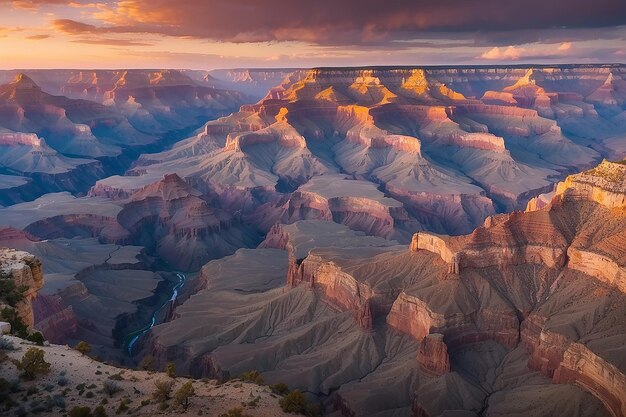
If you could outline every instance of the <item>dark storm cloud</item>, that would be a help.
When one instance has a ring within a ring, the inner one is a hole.
[[[532,31],[539,30],[569,28],[604,28],[626,24],[626,0],[514,0],[436,0],[360,0],[318,0],[314,1],[284,0],[191,0],[183,1],[161,0],[126,0],[110,4],[99,16],[104,22],[102,30],[117,31],[121,30],[153,32],[176,36],[190,36],[212,40],[240,42],[277,41],[303,41],[324,44],[337,44],[341,43],[366,44],[421,37],[426,33],[486,33],[520,31],[531,37]]]

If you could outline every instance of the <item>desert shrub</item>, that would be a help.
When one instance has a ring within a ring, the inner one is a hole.
[[[123,390],[122,389],[117,383],[116,383],[112,381],[108,380],[103,383],[103,387],[102,392],[106,394],[110,397],[112,397],[117,393]]]
[[[174,396],[174,400],[176,404],[180,405],[186,411],[191,402],[191,397],[195,396],[195,391],[192,383],[193,382],[189,381],[182,385],[176,392]]]
[[[130,404],[130,400],[128,399],[124,399],[122,400],[121,400],[119,405],[116,411],[116,414],[120,414],[125,411],[128,411],[129,409],[128,405]]]
[[[37,387],[33,385],[28,388],[27,393],[28,396],[31,396],[38,393],[39,391]]]
[[[289,393],[289,389],[287,385],[284,383],[280,382],[269,386],[271,387],[269,388],[276,394],[283,396],[287,395]]]
[[[317,417],[322,415],[321,407],[319,404],[311,403],[307,400],[304,394],[299,390],[294,390],[279,401],[279,403],[283,411],[291,413],[301,414],[310,417]]]
[[[139,364],[139,369],[142,370],[149,371],[153,371],[154,369],[154,358],[152,355],[148,355],[143,358]]]
[[[88,342],[84,341],[80,341],[75,347],[75,351],[76,350],[79,352],[84,355],[90,352],[91,350],[91,346]]]
[[[58,379],[57,384],[62,387],[68,385],[69,381],[66,377],[62,376]]]
[[[101,405],[100,405],[95,408],[93,413],[93,417],[107,417],[107,414],[104,407]]]
[[[221,414],[219,417],[253,417],[248,414],[244,413],[244,410],[240,407],[236,407],[231,409],[226,413]]]
[[[169,362],[166,364],[165,371],[166,373],[169,377],[174,378],[176,377],[176,367],[175,363],[171,362]]]
[[[76,406],[71,409],[69,413],[69,417],[92,417],[91,408],[86,406]]]
[[[56,394],[52,397],[53,406],[63,409],[66,407],[66,403],[64,398],[62,395]]]
[[[155,390],[152,395],[155,400],[159,402],[163,402],[169,400],[171,397],[171,392],[175,381],[158,380],[154,382],[155,386]]]
[[[20,361],[14,360],[14,363],[19,370],[23,371],[23,376],[27,379],[33,380],[39,375],[47,374],[50,370],[50,363],[46,362],[44,358],[44,352],[42,349],[31,347],[26,352]]]
[[[95,396],[95,395],[92,391],[88,391],[85,395],[85,398],[94,398]]]
[[[109,376],[108,379],[117,381],[121,381],[124,380],[123,375],[122,377],[121,372],[114,374]]]
[[[35,332],[29,335],[28,335],[26,339],[32,342],[33,342],[39,346],[43,346],[45,341],[45,339],[43,336],[41,332]]]
[[[254,371],[245,372],[241,375],[241,379],[248,382],[252,382],[258,384],[258,385],[262,385],[264,384],[264,380],[260,372],[256,370],[252,370]]]

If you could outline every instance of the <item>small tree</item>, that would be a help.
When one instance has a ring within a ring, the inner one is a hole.
[[[307,410],[307,400],[303,393],[299,390],[294,390],[279,401],[279,403],[283,411],[290,413],[305,414]]]
[[[167,380],[156,380],[155,383],[155,390],[152,395],[155,400],[159,402],[164,402],[170,399],[170,395],[175,381]]]
[[[179,405],[186,411],[189,406],[191,397],[195,396],[195,391],[191,381],[189,381],[183,385],[176,392],[174,396],[174,401]]]
[[[91,346],[88,342],[84,341],[80,341],[75,347],[75,349],[79,352],[84,355],[88,354],[91,350]]]
[[[46,362],[44,359],[44,352],[42,349],[31,347],[26,352],[20,361],[14,360],[14,363],[19,370],[23,371],[23,376],[28,379],[35,379],[37,375],[47,374],[50,370],[51,364]]]
[[[174,378],[176,377],[176,364],[172,362],[168,362],[166,365],[165,370],[166,373],[169,377]]]

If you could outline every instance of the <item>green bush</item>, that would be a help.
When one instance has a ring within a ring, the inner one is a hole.
[[[280,382],[269,386],[271,387],[269,388],[276,394],[278,394],[282,396],[289,394],[289,389],[287,385],[284,383]]]
[[[311,403],[307,400],[304,394],[299,390],[294,390],[279,401],[279,403],[283,411],[291,413],[301,414],[310,417],[318,417],[322,415],[321,407],[319,404]]]
[[[16,311],[16,310],[10,307],[4,307],[0,312],[0,316],[11,325],[11,333],[21,338],[28,338],[28,327],[19,316]]]
[[[29,335],[28,335],[26,339],[37,344],[39,346],[43,346],[45,341],[45,339],[42,334],[41,332],[35,332]]]
[[[155,400],[159,402],[163,402],[169,400],[171,396],[170,395],[175,381],[156,380],[154,384],[155,384],[155,390],[152,395]]]
[[[183,384],[179,390],[175,392],[174,399],[175,403],[181,406],[185,411],[189,406],[191,397],[195,396],[195,391],[192,382],[188,381],[187,383]]]
[[[260,372],[256,370],[252,370],[254,371],[245,372],[241,375],[241,379],[248,382],[252,382],[258,384],[258,385],[262,385],[264,384],[264,380]]]
[[[80,341],[75,347],[75,349],[79,352],[84,355],[88,354],[91,350],[91,346],[88,342],[82,341]]]
[[[44,358],[44,352],[42,349],[31,347],[26,352],[20,361],[14,360],[14,363],[19,370],[23,371],[23,376],[27,379],[34,379],[39,375],[47,374],[50,370],[51,364],[46,362]]]
[[[165,371],[166,373],[169,377],[174,378],[176,377],[176,367],[175,363],[171,362],[169,362],[166,364]]]

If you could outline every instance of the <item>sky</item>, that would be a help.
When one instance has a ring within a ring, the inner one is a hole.
[[[476,65],[542,63],[626,63],[626,0],[249,0],[0,0],[0,69],[67,68],[174,68],[205,69],[245,67],[293,67],[403,65]]]

